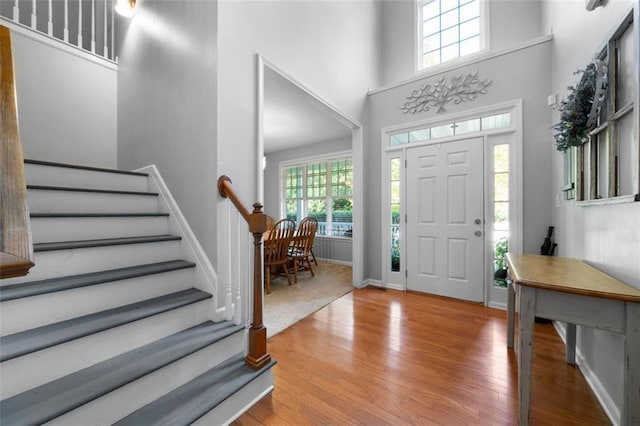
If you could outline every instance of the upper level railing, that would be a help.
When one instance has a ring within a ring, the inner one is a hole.
[[[22,149],[19,137],[16,96],[10,32],[7,27],[0,26],[0,139],[1,143],[0,152],[0,278],[7,278],[26,275],[32,266],[33,249],[31,240],[24,174],[24,167]]]
[[[116,16],[114,8],[115,0],[1,0],[0,5],[0,15],[7,20],[45,35],[49,37],[110,61],[116,61],[115,42],[115,34]]]
[[[267,330],[263,323],[263,282],[262,273],[263,269],[262,242],[263,235],[267,228],[267,217],[263,212],[263,206],[259,203],[254,203],[252,213],[247,209],[233,190],[231,179],[223,175],[218,180],[218,192],[224,198],[228,198],[249,225],[249,231],[253,236],[254,240],[253,263],[253,289],[252,312],[252,322],[249,331],[249,345],[248,354],[245,358],[246,363],[255,369],[259,369],[269,363],[271,358],[267,351]]]

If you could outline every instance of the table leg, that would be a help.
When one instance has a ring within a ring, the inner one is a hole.
[[[636,425],[640,424],[640,303],[626,302],[626,318],[624,352],[624,399],[620,414],[620,425]]]
[[[514,348],[514,334],[515,312],[515,284],[508,279],[508,307],[507,312],[508,316],[507,321],[508,319],[507,327],[508,325],[507,334],[507,348]]]
[[[534,335],[534,327],[536,303],[536,289],[531,287],[521,286],[519,288],[520,301],[519,320],[519,338],[518,355],[519,365],[518,386],[519,408],[519,426],[529,426],[531,391],[531,375],[533,355]]]
[[[572,323],[566,323],[566,361],[568,364],[575,365],[575,359],[576,337],[576,325]]]

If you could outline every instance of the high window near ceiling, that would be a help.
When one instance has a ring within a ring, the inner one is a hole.
[[[307,216],[315,217],[318,221],[318,228],[317,235],[348,238],[352,238],[353,226],[352,214],[353,204],[353,169],[351,157],[323,159],[284,165],[281,169],[282,195],[281,195],[283,210],[287,218],[291,219],[297,222]]]
[[[420,70],[477,52],[485,48],[485,19],[484,4],[485,0],[418,0],[417,21],[418,42],[417,57],[417,68]]]

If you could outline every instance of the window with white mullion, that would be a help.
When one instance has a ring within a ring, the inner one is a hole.
[[[286,217],[298,222],[303,218],[308,216],[315,217],[318,221],[318,235],[345,237],[352,237],[353,170],[351,158],[339,158],[341,159],[318,160],[282,167],[281,171],[284,181],[282,198]]]
[[[418,68],[424,68],[442,63],[478,51],[482,48],[481,43],[481,23],[480,0],[420,0],[418,4],[418,11],[419,17],[418,21],[420,33],[418,39],[421,43],[419,50],[421,61]]]

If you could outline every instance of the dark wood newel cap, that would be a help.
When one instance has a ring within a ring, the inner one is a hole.
[[[217,184],[219,195],[224,198],[227,198],[226,190],[225,189],[225,185],[226,183],[230,184],[232,183],[231,179],[227,176],[223,175],[219,177]]]

